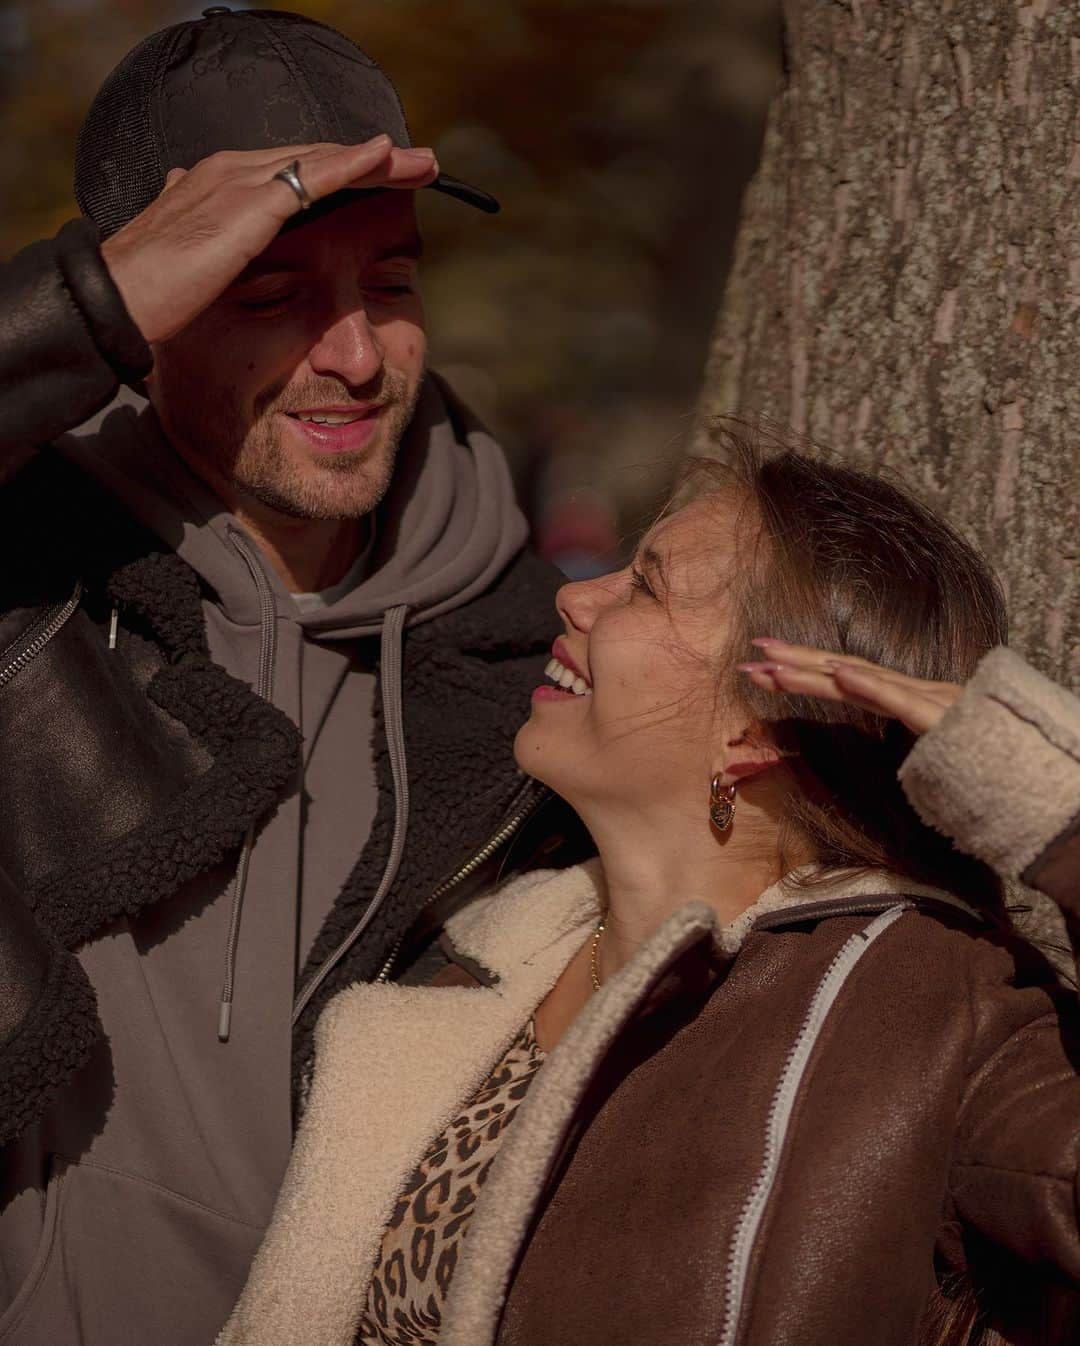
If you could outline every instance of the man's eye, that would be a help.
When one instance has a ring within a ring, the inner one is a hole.
[[[247,310],[256,311],[269,309],[286,304],[296,295],[295,290],[282,293],[254,298],[240,299],[241,306]]]
[[[656,595],[646,576],[635,567],[631,569],[631,587],[633,592],[640,592],[654,599]]]

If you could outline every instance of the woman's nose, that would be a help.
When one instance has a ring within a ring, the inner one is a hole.
[[[618,597],[618,573],[567,583],[556,592],[556,608],[568,627],[586,633],[590,630],[598,614]]]

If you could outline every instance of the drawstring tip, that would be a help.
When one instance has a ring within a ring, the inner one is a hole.
[[[118,608],[113,606],[111,613],[108,641],[108,650],[115,650],[117,645],[118,623]]]
[[[232,1006],[230,1001],[223,1000],[220,1004],[219,1011],[218,1038],[220,1042],[228,1042],[230,1034]]]

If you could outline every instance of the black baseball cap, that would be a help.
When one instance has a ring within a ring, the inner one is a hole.
[[[249,150],[323,142],[354,144],[388,133],[396,147],[409,148],[411,143],[403,107],[394,85],[375,61],[341,33],[303,15],[277,10],[235,10],[212,5],[197,19],[165,28],[142,41],[111,72],[96,95],[79,134],[75,158],[75,194],[80,208],[107,238],[144,210],[164,188],[166,175],[174,166],[188,169],[212,153],[224,150]],[[429,186],[490,214],[499,211],[499,202],[482,190],[441,173]]]

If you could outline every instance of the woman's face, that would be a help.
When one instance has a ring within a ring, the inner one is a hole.
[[[730,494],[716,494],[692,503],[655,526],[643,541],[631,565],[616,573],[562,587],[555,600],[566,631],[555,643],[548,683],[533,693],[531,716],[516,737],[515,755],[520,767],[561,794],[586,818],[604,805],[643,814],[688,809],[702,819],[711,776],[719,769],[723,749],[743,728],[738,709],[716,704],[715,689],[731,627],[726,580],[733,572],[741,546],[740,512]]]

